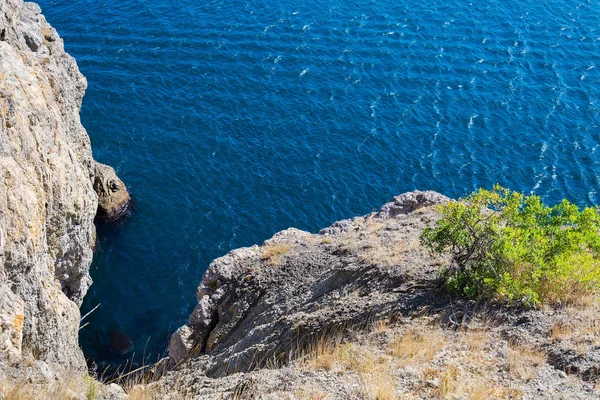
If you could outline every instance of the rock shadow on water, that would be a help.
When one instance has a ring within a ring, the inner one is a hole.
[[[121,358],[129,354],[133,349],[133,342],[129,335],[122,331],[118,329],[114,329],[109,332],[109,338],[107,346],[107,353],[112,357]]]
[[[87,360],[88,368],[103,380],[110,380],[112,376],[117,376],[121,373],[131,368],[132,363],[131,358],[133,354],[134,344],[129,334],[117,327],[112,327],[105,332],[98,335],[92,344],[93,349],[88,348]],[[94,355],[103,354],[104,356],[102,361],[98,361],[94,360]]]

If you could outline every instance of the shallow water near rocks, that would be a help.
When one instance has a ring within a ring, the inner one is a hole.
[[[336,220],[370,212],[397,194],[414,189],[433,189],[455,198],[496,182],[516,190],[539,194],[550,204],[566,197],[582,206],[600,202],[600,56],[599,1],[516,1],[463,2],[454,0],[423,2],[410,0],[386,1],[191,1],[40,0],[43,11],[65,41],[67,51],[76,58],[89,83],[81,114],[98,160],[113,165],[136,199],[135,213],[124,225],[99,229],[100,243],[91,272],[94,282],[82,308],[84,313],[101,303],[79,336],[86,356],[96,361],[100,369],[129,360],[151,362],[164,353],[170,334],[185,321],[195,304],[194,291],[211,260],[234,248],[262,242],[277,231],[292,226],[314,232]]]

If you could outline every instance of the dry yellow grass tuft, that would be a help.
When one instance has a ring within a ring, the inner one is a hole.
[[[309,399],[312,400],[323,400],[327,399],[328,395],[328,393],[324,392],[318,392],[316,393],[311,393]]]
[[[179,400],[190,400],[198,398],[192,395],[189,388],[178,379],[176,381],[172,386],[166,388],[156,383],[152,383],[152,379],[147,379],[143,377],[139,377],[129,379],[122,384],[128,396],[128,400],[162,400],[165,396],[164,390],[167,389],[171,398],[175,398]]]
[[[399,265],[405,260],[408,247],[407,242],[401,241],[394,243],[385,241],[372,247],[367,247],[359,251],[359,256],[364,260],[378,265],[389,266]]]
[[[268,261],[269,265],[277,265],[282,257],[287,254],[291,250],[292,246],[287,243],[276,243],[267,245],[263,248],[263,252],[262,259]]]
[[[439,384],[434,392],[436,394],[441,398],[447,398],[451,394],[457,392],[459,380],[458,379],[459,375],[459,371],[457,367],[451,365],[447,365],[439,374]]]
[[[320,337],[314,345],[309,346],[307,361],[309,369],[315,371],[322,370],[329,371],[333,369],[336,365],[340,363],[342,355],[339,343],[334,340],[329,339],[325,337]]]
[[[490,334],[488,330],[484,329],[478,329],[476,330],[470,330],[464,332],[464,337],[467,344],[468,350],[474,352],[478,352],[483,351],[485,347],[488,342],[489,336]]]
[[[396,383],[394,378],[390,373],[390,371],[382,368],[381,370],[375,371],[369,374],[363,374],[362,377],[364,388],[364,394],[366,398],[374,400],[394,400],[398,398],[396,391]]]
[[[519,398],[518,391],[497,383],[489,378],[493,375],[486,374],[485,368],[478,370],[474,367],[478,364],[471,360],[460,360],[461,365],[455,364],[446,364],[440,367],[430,367],[425,369],[423,373],[423,380],[425,384],[421,391],[429,390],[432,397],[440,399],[467,399],[471,400],[500,399]]]
[[[150,388],[142,386],[134,386],[126,390],[130,400],[151,400],[158,399],[158,393]]]
[[[300,387],[290,393],[290,397],[285,397],[281,396],[281,398],[290,398],[300,400],[325,400],[330,398],[330,394],[326,391],[314,390],[309,389],[311,388]],[[280,395],[282,393],[277,393]]]
[[[388,353],[405,365],[416,363],[425,363],[431,361],[444,346],[446,342],[446,339],[441,331],[437,329],[422,329],[418,330],[414,329],[410,329],[403,334],[396,337],[388,343]]]
[[[381,319],[374,322],[371,327],[371,331],[376,334],[381,334],[386,332],[389,331],[392,325],[390,319],[386,318],[382,319]]]
[[[334,371],[338,373],[347,373],[356,374],[360,379],[362,386],[361,397],[371,400],[394,400],[398,398],[396,391],[396,379],[390,371],[390,361],[388,356],[376,354],[370,346],[364,347],[349,343],[344,344],[338,339],[323,337],[316,341],[313,346],[309,346],[299,366],[315,371]]]
[[[324,236],[320,239],[320,243],[323,244],[329,244],[333,243],[333,238],[330,236]]]

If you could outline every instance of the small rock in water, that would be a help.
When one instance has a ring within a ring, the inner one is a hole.
[[[123,217],[127,212],[131,205],[131,199],[128,190],[116,174],[113,168],[107,165],[95,162],[94,167],[94,178],[93,183],[94,189],[98,196],[98,216],[108,221],[116,221]]]

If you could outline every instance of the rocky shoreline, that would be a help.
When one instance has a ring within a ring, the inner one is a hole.
[[[334,223],[317,234],[291,229],[280,232],[259,246],[238,249],[212,262],[197,288],[197,305],[187,323],[172,335],[167,359],[113,379],[122,386],[100,383],[88,374],[78,339],[81,303],[92,281],[88,274],[95,242],[94,220],[114,221],[126,215],[132,204],[127,189],[112,168],[93,160],[90,141],[78,118],[86,83],[73,58],[64,52],[62,40],[41,14],[38,5],[20,0],[0,0],[0,398],[175,399],[269,398],[274,399],[515,398],[582,399],[600,398],[597,382],[600,375],[600,314],[595,301],[583,306],[530,310],[510,308],[452,297],[441,287],[439,273],[449,260],[433,257],[420,243],[420,232],[439,218],[437,206],[452,200],[436,192],[404,193],[372,214]]]
[[[373,214],[337,222],[315,235],[292,228],[278,233],[261,245],[238,249],[213,261],[197,289],[198,304],[186,324],[173,335],[169,351],[170,359],[155,367],[147,377],[153,383],[134,386],[129,392],[172,399],[185,398],[213,399],[226,398],[325,398],[329,399],[464,398],[587,399],[600,397],[597,382],[600,362],[600,315],[597,303],[541,309],[524,309],[462,299],[448,294],[441,285],[440,270],[448,263],[447,259],[433,258],[419,240],[422,230],[439,219],[438,205],[452,200],[438,193],[414,191],[400,195]]]
[[[312,338],[335,327],[360,325],[371,319],[378,320],[401,310],[411,302],[425,302],[428,295],[408,288],[422,286],[426,281],[428,290],[435,288],[430,281],[434,281],[438,273],[436,263],[419,244],[419,235],[425,222],[435,218],[432,212],[424,214],[415,211],[448,201],[447,197],[434,192],[410,192],[397,197],[375,214],[348,220],[339,221],[315,235],[292,228],[278,233],[262,245],[238,249],[212,262],[196,292],[198,303],[187,324],[179,329],[173,336],[169,350],[170,357],[176,364],[195,355],[195,351],[214,355],[206,369],[209,375],[222,375],[229,364],[235,364],[237,369],[246,371],[256,366],[256,360],[268,359],[280,353],[288,353],[296,342]],[[344,294],[356,294],[357,299],[351,305],[339,300]],[[385,228],[385,236],[372,241],[379,230]],[[383,260],[382,265],[372,265],[372,258]],[[407,255],[402,249],[410,249]]]

